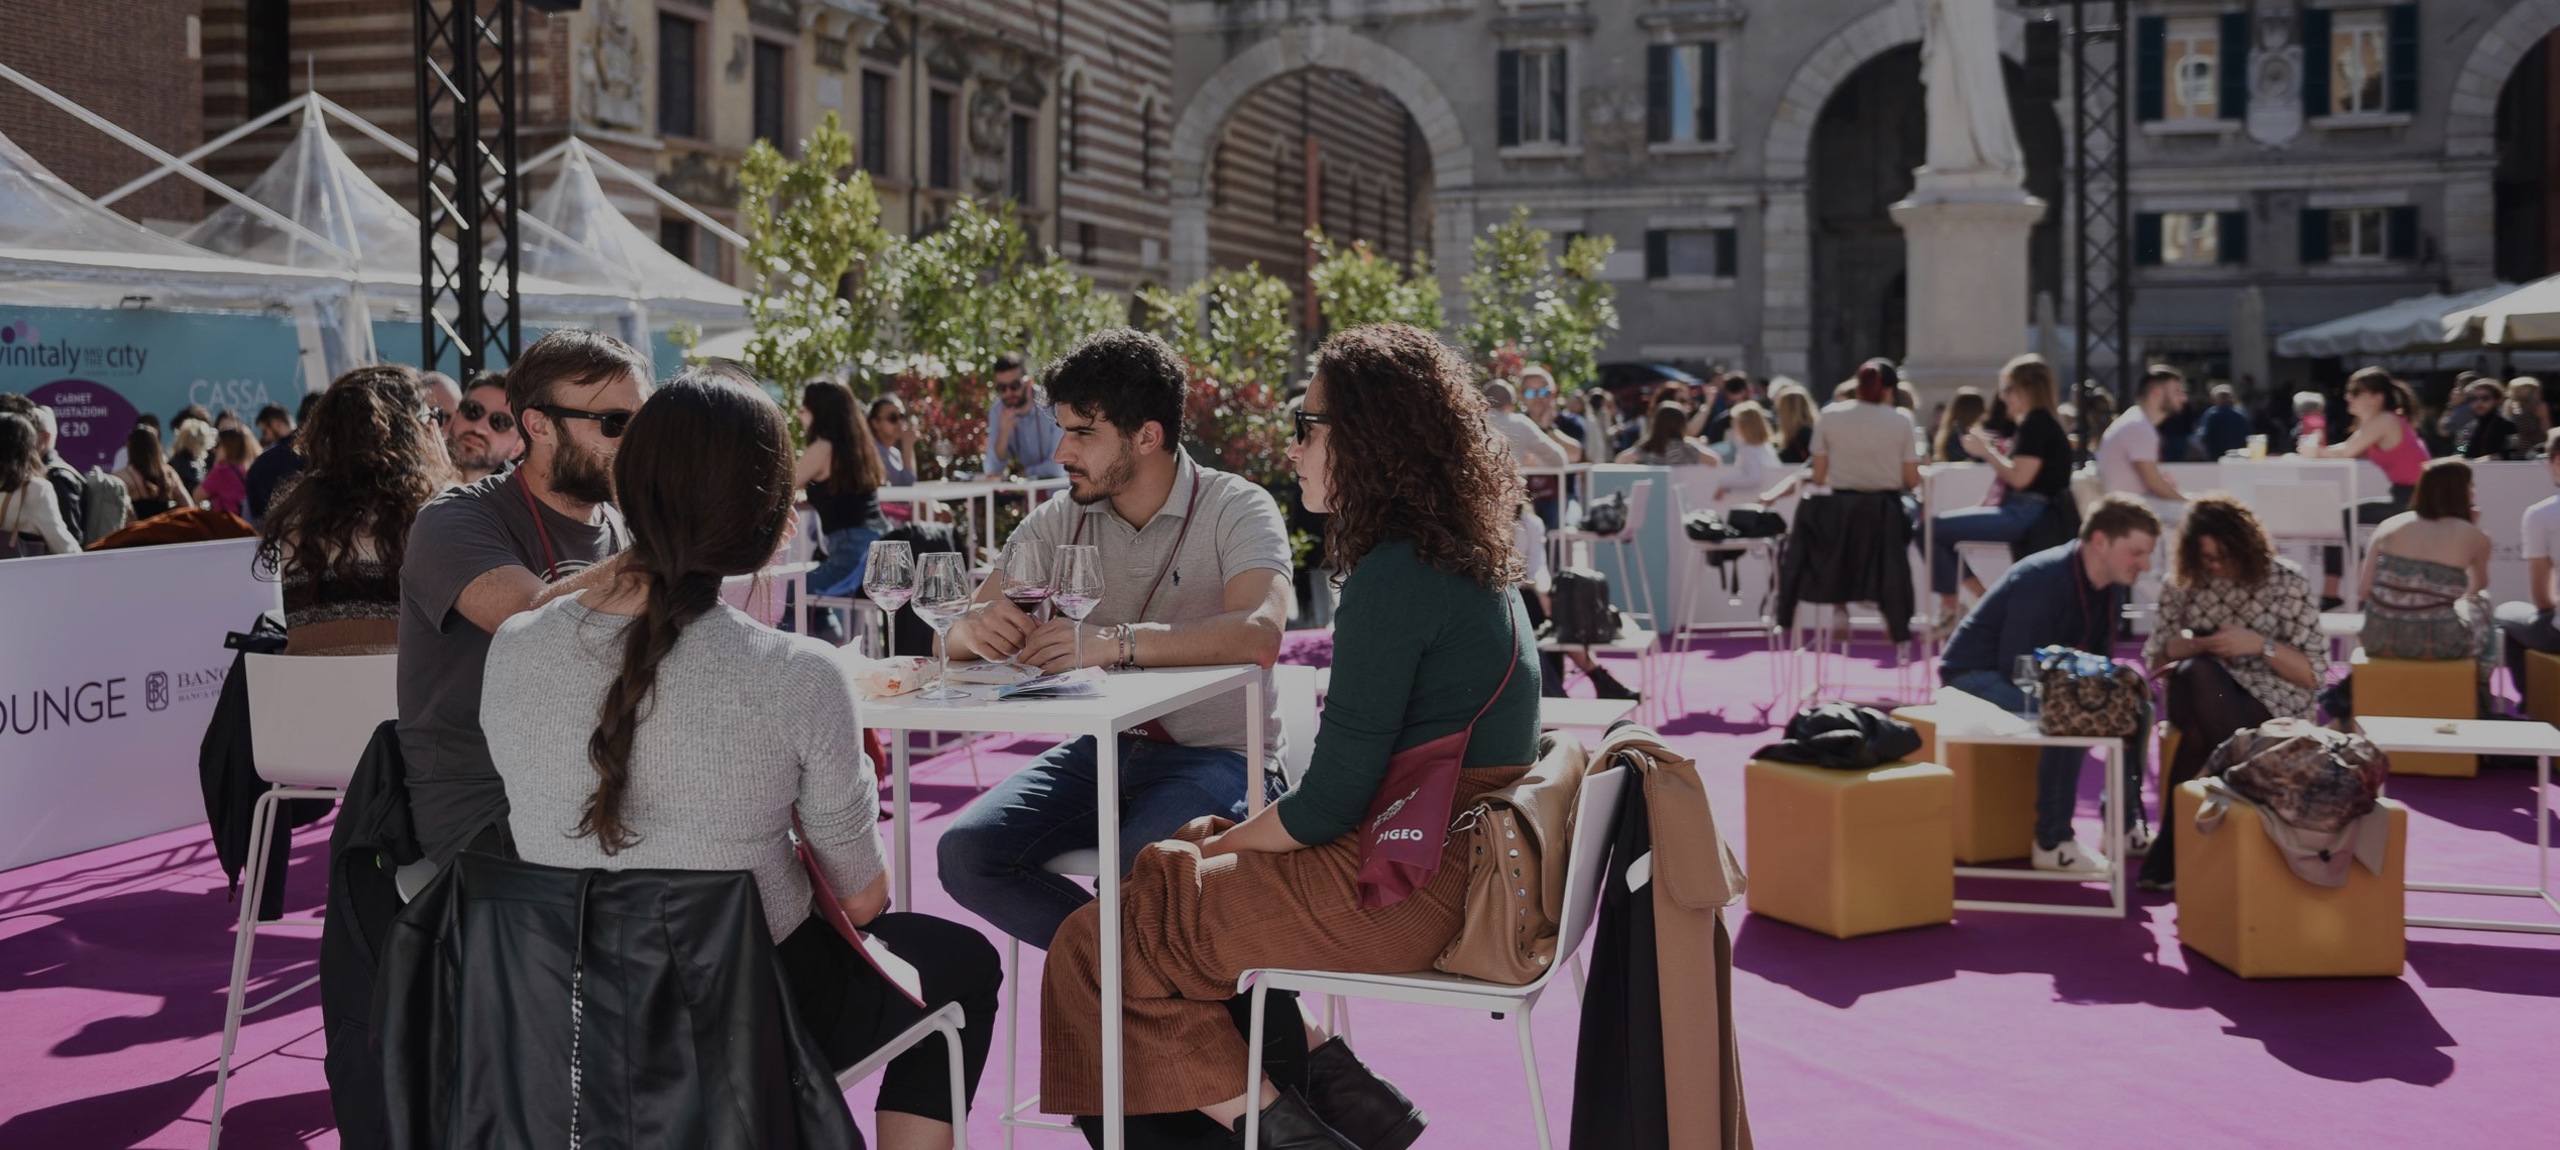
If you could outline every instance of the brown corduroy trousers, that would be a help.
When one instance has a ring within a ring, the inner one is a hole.
[[[1452,835],[1440,868],[1426,885],[1392,907],[1361,910],[1356,889],[1358,846],[1354,835],[1286,854],[1238,854],[1203,860],[1196,844],[1227,826],[1226,819],[1203,818],[1142,851],[1122,886],[1125,1094],[1129,1114],[1173,1113],[1208,1106],[1243,1094],[1247,1047],[1226,1007],[1242,972],[1261,967],[1367,973],[1426,971],[1461,928],[1468,871],[1466,835]],[[1099,903],[1074,911],[1058,932],[1047,959],[1042,1004],[1042,1110],[1053,1114],[1096,1115],[1101,1106]],[[1518,780],[1526,766],[1462,771],[1455,806],[1462,811],[1482,794]],[[1285,1016],[1265,1025],[1294,1025]]]

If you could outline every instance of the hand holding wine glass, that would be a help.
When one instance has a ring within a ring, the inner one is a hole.
[[[884,655],[894,656],[895,617],[898,610],[906,605],[916,591],[916,567],[910,544],[899,540],[879,540],[870,544],[865,569],[864,588],[866,596],[884,613]]]
[[[1074,650],[1076,667],[1083,666],[1081,651],[1081,622],[1100,604],[1104,590],[1103,573],[1097,546],[1072,544],[1059,547],[1055,567],[1050,580],[1051,593],[1049,601],[1057,611],[1076,623]]]
[[[936,632],[938,665],[935,685],[920,696],[928,701],[949,701],[967,698],[966,693],[952,688],[948,681],[948,635],[953,623],[969,610],[974,597],[965,556],[957,552],[934,552],[921,557],[912,607]]]
[[[1003,596],[1036,623],[1045,620],[1045,607],[1052,595],[1047,549],[1035,543],[1022,541],[1005,552],[998,570]],[[1027,642],[1007,657],[1006,662],[1021,667],[1020,654],[1029,646]]]

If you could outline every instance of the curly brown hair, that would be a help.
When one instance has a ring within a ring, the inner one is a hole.
[[[367,560],[396,573],[404,561],[406,539],[420,509],[443,489],[451,469],[437,430],[422,417],[426,404],[419,371],[394,364],[356,367],[331,382],[296,437],[294,448],[307,462],[304,471],[278,488],[263,523],[257,571],[264,576],[280,579],[288,565],[313,581],[350,581],[362,578]]]
[[[2202,551],[2202,541],[2209,537],[2216,541],[2232,573],[2232,583],[2242,587],[2255,587],[2265,582],[2275,566],[2272,544],[2260,521],[2246,504],[2233,495],[2217,492],[2197,496],[2188,506],[2173,557],[2172,583],[2183,588],[2199,587],[2211,579]]]
[[[1442,571],[1474,580],[1489,588],[1507,588],[1520,580],[1524,566],[1515,544],[1516,518],[1523,495],[1523,483],[1506,447],[1486,425],[1486,403],[1465,360],[1430,333],[1404,323],[1357,327],[1331,336],[1316,352],[1313,374],[1321,387],[1331,460],[1332,511],[1326,530],[1326,550],[1340,574],[1347,575],[1366,554],[1392,538],[1411,538],[1422,561]]]

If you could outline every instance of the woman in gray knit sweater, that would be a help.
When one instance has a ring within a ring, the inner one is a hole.
[[[614,463],[615,489],[633,541],[606,588],[568,596],[511,620],[494,636],[488,657],[481,720],[509,798],[511,830],[524,860],[557,866],[752,871],[796,1009],[833,1065],[844,1069],[946,1002],[964,1006],[964,1070],[971,1095],[988,1054],[1001,971],[993,947],[969,927],[917,914],[889,914],[873,772],[863,755],[855,689],[826,644],[766,628],[718,599],[722,577],[759,570],[792,520],[792,451],[781,412],[752,382],[728,370],[695,369],[658,390],[633,417]],[[923,1044],[889,1064],[879,1089],[878,1144],[888,1150],[928,1150],[953,1144],[947,1056],[939,1044]],[[880,973],[822,914],[788,837],[795,811],[823,875],[851,921],[921,976],[913,996]]]

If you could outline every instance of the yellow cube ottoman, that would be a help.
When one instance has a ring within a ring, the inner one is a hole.
[[[2517,685],[2524,698],[2528,717],[2535,721],[2560,725],[2560,656],[2529,650],[2525,656],[2525,681]]]
[[[2472,660],[2419,660],[2372,658],[2360,649],[2352,657],[2354,712],[2360,716],[2478,719],[2477,666]],[[2394,753],[2389,756],[2391,774],[2473,778],[2477,773],[2478,756],[2440,753]]]
[[[2243,978],[2398,977],[2404,966],[2404,881],[2407,837],[2407,808],[2387,798],[2379,802],[2390,818],[2387,855],[2382,875],[2352,864],[2345,887],[2325,888],[2297,877],[2261,826],[2257,809],[2235,804],[2212,835],[2195,831],[2193,817],[2206,799],[2203,781],[2183,783],[2175,793],[2178,931],[2182,943]]]
[[[1843,770],[1757,760],[1746,765],[1745,804],[1749,911],[1841,938],[1949,921],[1953,918],[1954,877],[1945,853],[1955,780],[1948,768],[1924,762],[1902,762],[1865,770]]]
[[[1955,743],[1943,748],[1938,746],[1934,705],[1919,705],[1896,710],[1893,716],[1916,727],[1923,743],[1912,759],[1942,764],[1953,774],[1955,791],[1951,833],[1954,862],[1969,865],[2029,857],[2034,845],[2034,806],[2039,748]]]

